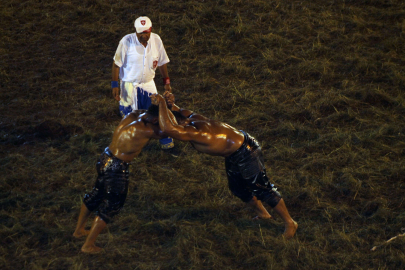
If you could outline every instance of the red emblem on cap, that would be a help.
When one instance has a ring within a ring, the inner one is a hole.
[[[144,26],[146,24],[146,20],[141,20],[141,24]]]

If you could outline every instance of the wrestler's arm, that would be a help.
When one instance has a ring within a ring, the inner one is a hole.
[[[160,129],[154,129],[152,128],[148,130],[144,130],[143,135],[145,138],[154,139],[161,139],[166,137],[166,133],[165,135]]]
[[[156,95],[151,96],[152,104],[159,105],[159,125],[162,131],[169,136],[179,140],[186,141],[191,141],[199,143],[205,143],[206,137],[208,136],[202,136],[204,135],[193,126],[182,126],[178,125],[176,121],[172,121],[172,113],[167,107],[165,100],[162,96],[156,94]]]
[[[140,110],[135,110],[130,113],[130,114],[136,116],[134,117],[138,117],[140,114],[147,112],[147,110],[145,109],[138,109]]]
[[[177,105],[175,103],[175,99],[174,95],[170,92],[166,91],[164,94],[164,97],[166,101],[167,107],[172,111],[176,111],[182,114],[183,116],[188,117],[192,114],[193,114],[193,111],[181,108]]]

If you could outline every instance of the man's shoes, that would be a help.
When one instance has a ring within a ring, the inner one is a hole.
[[[181,152],[182,151],[180,151],[175,147],[171,147],[173,148],[165,149],[161,149],[165,152],[171,155],[172,157],[177,158],[180,156]]]

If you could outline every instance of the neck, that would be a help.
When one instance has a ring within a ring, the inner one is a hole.
[[[158,119],[156,116],[156,121],[154,117],[146,113],[142,116],[141,120],[142,118],[142,120],[145,124],[149,123],[155,125],[153,124],[157,124],[157,119]]]

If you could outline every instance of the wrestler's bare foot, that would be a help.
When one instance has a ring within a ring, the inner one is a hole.
[[[76,238],[81,238],[89,235],[90,231],[88,230],[83,230],[75,232],[74,231],[73,236]]]
[[[87,246],[83,245],[81,249],[81,251],[85,253],[89,253],[93,254],[101,252],[103,249],[94,245]]]
[[[287,223],[285,227],[285,232],[284,230],[283,236],[287,239],[291,239],[295,234],[298,227],[298,226],[297,222],[293,221],[292,223]]]
[[[258,215],[253,218],[253,220],[268,219],[273,219],[273,217],[269,214],[267,215]]]

